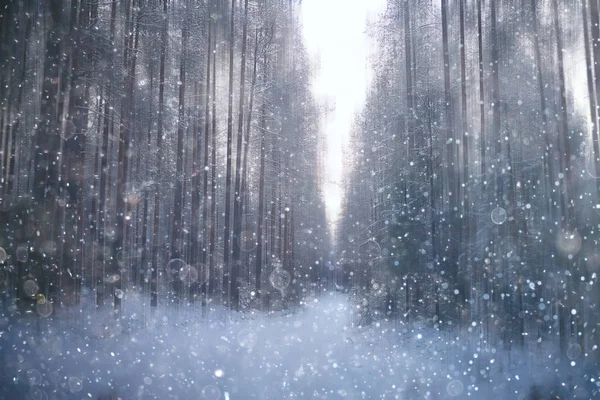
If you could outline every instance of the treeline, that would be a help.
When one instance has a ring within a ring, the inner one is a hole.
[[[598,147],[598,103],[600,75],[599,12],[597,0],[565,1],[556,0],[422,1],[392,0],[372,31],[379,45],[373,61],[375,76],[364,111],[357,117],[353,132],[351,175],[346,183],[345,210],[338,232],[345,283],[355,289],[365,317],[377,313],[406,322],[423,322],[444,330],[457,326],[470,332],[469,344],[481,349],[520,348],[535,352],[549,344],[567,358],[597,363],[600,343],[598,274],[600,270],[599,224],[600,153]]]
[[[0,70],[1,222],[0,246],[4,311],[16,316],[25,309],[52,311],[71,304],[113,308],[117,313],[128,297],[140,298],[147,310],[162,306],[225,304],[233,308],[281,308],[289,300],[319,289],[320,262],[328,253],[328,236],[316,168],[318,156],[318,109],[309,92],[310,67],[299,30],[297,3],[291,1],[157,0],[55,0],[43,1],[10,1],[0,10],[1,40]]]

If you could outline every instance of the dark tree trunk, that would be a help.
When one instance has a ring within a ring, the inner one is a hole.
[[[462,227],[462,231],[460,243],[463,247],[466,257],[466,265],[470,264],[470,251],[469,247],[470,241],[470,233],[473,229],[474,221],[471,217],[470,212],[470,204],[469,193],[470,187],[469,182],[470,178],[469,173],[469,143],[470,139],[467,106],[466,64],[465,21],[464,0],[459,0],[460,28],[460,58],[461,80],[461,121],[462,133],[457,136],[461,138],[462,146],[462,185],[459,185],[462,195],[461,197],[462,203],[463,216],[461,220]],[[465,290],[468,296],[469,290]]]
[[[251,86],[251,91],[246,120],[246,130],[244,136],[244,148],[242,166],[242,173],[241,192],[242,202],[241,206],[243,211],[249,204],[248,177],[248,157],[250,145],[250,134],[252,126],[252,121],[255,89],[257,76],[258,44],[258,31],[255,38],[255,46],[254,55],[253,72]]]
[[[208,268],[207,260],[209,244],[208,237],[208,214],[209,200],[208,195],[209,167],[210,163],[209,156],[210,124],[210,102],[211,98],[210,94],[211,84],[211,64],[213,48],[212,47],[212,19],[209,11],[208,16],[208,27],[207,50],[205,99],[204,120],[204,162],[203,173],[202,208],[202,218],[201,227],[202,225],[203,250],[202,263],[204,264],[204,268]],[[193,210],[195,205],[199,207],[199,198],[195,203],[193,198],[192,203]],[[199,233],[196,230],[196,235]],[[194,233],[191,235],[194,237]]]
[[[480,133],[479,137],[480,145],[481,181],[482,192],[485,192],[486,184],[486,180],[485,176],[486,172],[486,161],[485,128],[486,124],[485,115],[485,104],[484,73],[483,46],[482,10],[482,1],[477,1],[477,12],[478,46],[479,93],[480,109]]]
[[[500,109],[501,105],[499,83],[499,64],[498,41],[496,7],[496,0],[490,0],[491,24],[491,29],[490,34],[491,38],[492,88],[492,110],[493,114],[492,133],[492,139],[495,144],[495,166],[494,170],[495,198],[495,206],[502,206],[503,188],[501,169],[502,144],[501,135],[501,118]]]
[[[415,135],[412,122],[414,117],[413,92],[412,71],[411,48],[411,30],[409,2],[405,0],[404,11],[404,41],[405,59],[406,81],[407,111],[407,118],[408,148],[409,156],[412,160],[415,149]]]
[[[173,195],[174,199],[170,258],[172,259],[181,258],[183,249],[182,221],[183,207],[183,183],[185,179],[184,174],[184,146],[185,104],[186,68],[185,61],[188,36],[186,22],[182,21],[182,36],[181,43],[182,49],[181,54],[178,87],[179,88],[177,138],[176,167],[176,175]],[[175,279],[174,290],[178,291],[181,289]],[[192,190],[198,189],[193,186]]]
[[[245,84],[246,66],[247,36],[248,14],[248,0],[244,1],[244,17],[242,39],[242,48],[240,72],[240,92],[238,118],[237,140],[236,153],[236,164],[234,206],[233,227],[233,241],[231,273],[231,300],[233,308],[239,309],[239,284],[238,280],[241,267],[240,257],[241,255],[241,248],[242,210],[242,206],[243,202],[241,186],[241,177],[242,173],[241,169],[244,119]]]
[[[122,282],[124,278],[119,263],[123,261],[127,256],[125,254],[124,241],[127,235],[126,224],[126,216],[129,210],[129,206],[126,199],[129,157],[128,155],[130,142],[131,128],[136,123],[132,120],[135,83],[135,79],[137,55],[137,38],[130,61],[126,36],[125,40],[124,69],[129,72],[124,77],[125,97],[122,101],[122,107],[120,124],[118,158],[116,205],[116,236],[113,245],[112,265],[113,272],[119,275],[120,279],[116,281],[113,295],[115,311],[119,311],[122,297],[116,290],[121,290]],[[125,25],[130,25],[132,21],[127,20]],[[133,19],[133,15],[127,13],[128,17]],[[129,1],[126,7],[130,8]]]
[[[230,253],[231,231],[230,227],[231,213],[232,160],[233,124],[233,107],[234,63],[234,20],[235,0],[232,0],[230,13],[229,64],[229,84],[228,107],[227,134],[226,176],[225,189],[224,235],[223,274],[223,303],[229,306],[231,298],[231,273],[232,267],[230,263]]]
[[[448,0],[441,0],[442,26],[443,63],[444,77],[444,111],[446,123],[446,169],[448,193],[449,243],[447,247],[448,257],[448,268],[451,275],[456,279],[457,271],[457,258],[458,260],[457,246],[455,242],[458,230],[456,226],[456,212],[458,205],[459,194],[457,190],[457,165],[455,152],[454,127],[452,103],[451,91],[449,50],[448,23]]]
[[[592,122],[591,129],[594,164],[595,171],[594,172],[596,177],[600,176],[600,156],[599,135],[597,123],[598,123],[598,110],[597,99],[594,90],[594,79],[593,75],[594,65],[594,59],[593,61],[590,46],[594,47],[594,44],[590,42],[590,38],[588,25],[587,6],[587,0],[582,0],[582,18],[584,38],[584,44],[586,64],[588,97],[589,99],[590,118]],[[600,179],[596,179],[596,184],[597,196],[600,200]],[[590,0],[593,2],[597,0]]]
[[[211,148],[211,209],[210,213],[211,217],[210,230],[209,266],[209,295],[213,296],[217,294],[218,280],[215,262],[216,234],[217,227],[216,194],[217,183],[216,164],[216,136],[217,132],[216,95],[216,53],[212,60],[213,75],[212,86],[212,125]],[[216,49],[216,29],[213,35],[213,49]]]
[[[165,69],[168,35],[168,16],[167,12],[168,8],[168,0],[163,0],[163,24],[161,34],[160,65],[159,80],[158,114],[156,143],[157,153],[157,161],[155,181],[156,189],[155,193],[154,208],[153,245],[151,280],[151,307],[156,308],[158,304],[158,277],[159,259],[160,253],[159,249],[160,245],[159,237],[160,233],[160,208],[161,204],[160,191],[160,174],[162,167],[163,155],[162,142],[165,107],[164,102]]]
[[[571,165],[571,159],[570,136],[568,125],[567,95],[565,85],[565,80],[562,37],[560,30],[558,8],[558,4],[557,0],[552,0],[557,51],[558,76],[560,107],[557,118],[559,138],[559,143],[562,143],[562,147],[565,153],[559,156],[563,159],[563,163],[564,182],[563,183],[564,189],[561,194],[562,202],[564,206],[562,227],[563,231],[560,235],[571,235],[572,231],[576,230],[573,197],[573,177]],[[571,269],[571,274],[566,276],[565,303],[561,305],[561,316],[564,318],[559,318],[559,322],[562,327],[569,326],[568,330],[560,332],[560,349],[563,356],[567,354],[567,350],[569,345],[571,325],[572,323],[570,315],[566,310],[574,309],[576,302],[573,295],[569,289],[574,283],[578,281],[578,271],[571,268],[571,263],[567,261],[566,269]]]

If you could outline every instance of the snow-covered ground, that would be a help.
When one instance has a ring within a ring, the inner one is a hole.
[[[209,313],[187,313],[183,310],[162,310],[143,328],[139,328],[139,313],[132,306],[118,325],[111,316],[99,313],[82,316],[75,322],[57,318],[42,327],[34,320],[30,325],[16,326],[3,319],[0,354],[4,357],[0,389],[0,398],[13,399],[208,399],[443,399],[448,398],[515,399],[554,398],[595,398],[599,397],[598,372],[580,365],[563,365],[547,354],[521,354],[492,348],[478,349],[473,331],[461,333],[435,330],[414,324],[408,330],[399,322],[376,322],[367,327],[352,325],[353,307],[343,295],[333,294],[309,303],[293,313],[264,314],[256,313],[234,314],[217,309]],[[534,397],[533,385],[541,387],[542,397]]]

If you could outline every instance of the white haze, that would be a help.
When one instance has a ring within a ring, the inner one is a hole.
[[[331,110],[323,116],[322,129],[326,137],[326,143],[324,181],[324,192],[329,222],[335,222],[341,211],[342,191],[342,181],[344,177],[344,148],[347,144],[354,116],[364,104],[367,89],[371,80],[372,72],[367,58],[373,49],[373,43],[367,35],[367,21],[376,18],[379,12],[384,10],[385,0],[303,0],[301,11],[305,43],[317,66],[313,82],[313,91],[318,101]]]

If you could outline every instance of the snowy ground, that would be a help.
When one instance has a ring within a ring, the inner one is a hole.
[[[578,365],[565,367],[556,363],[550,355],[525,355],[478,348],[470,338],[473,333],[460,334],[436,331],[413,325],[409,331],[399,323],[382,322],[363,327],[352,326],[353,307],[343,295],[329,295],[293,313],[263,314],[232,314],[219,310],[193,318],[181,310],[159,313],[148,328],[127,328],[138,315],[131,306],[123,324],[117,325],[112,317],[104,318],[99,314],[82,317],[75,323],[55,320],[42,327],[35,322],[28,326],[17,327],[3,320],[0,355],[4,360],[0,388],[0,398],[13,399],[213,399],[443,399],[448,398],[533,399],[531,386],[542,386],[543,399],[550,398],[549,392],[562,398],[598,398],[598,371],[587,371]]]

